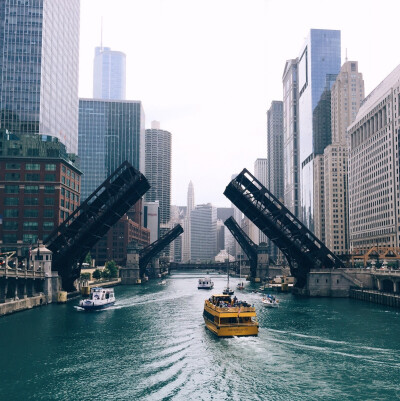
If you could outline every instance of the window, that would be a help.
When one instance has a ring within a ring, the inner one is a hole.
[[[18,216],[18,209],[4,209],[4,217],[15,218],[19,217]]]
[[[48,171],[55,171],[56,169],[56,164],[45,164],[45,170]]]
[[[51,198],[48,197],[44,198],[44,205],[48,206],[50,205],[54,205],[54,198]]]
[[[39,203],[38,198],[34,197],[28,197],[24,198],[24,205],[29,206],[37,206]]]
[[[53,229],[54,227],[54,223],[52,222],[44,222],[43,225],[43,230],[48,231]]]
[[[65,185],[65,178],[63,175],[61,179],[63,185],[64,183]]]
[[[38,210],[36,209],[24,209],[24,217],[30,218],[34,217],[38,217]]]
[[[5,185],[4,192],[7,194],[18,194],[19,192],[19,186],[17,185]]]
[[[43,217],[46,218],[53,218],[54,216],[54,210],[52,209],[44,209],[43,213]]]
[[[61,207],[64,207],[65,206],[65,202],[64,199],[61,199]]]
[[[62,172],[65,173],[66,173],[66,167],[64,166],[62,166]]]
[[[5,181],[19,181],[20,179],[20,174],[18,173],[6,173],[5,176]]]
[[[26,174],[25,175],[25,180],[28,181],[39,181],[40,179],[40,174],[28,173]]]
[[[4,234],[3,237],[3,243],[16,243],[17,241],[17,235],[15,234]]]
[[[4,198],[4,205],[9,206],[17,206],[19,203],[19,198],[12,197],[8,198],[6,198],[8,197]]]
[[[39,191],[39,186],[35,185],[26,185],[24,191],[27,194],[37,194]]]
[[[48,194],[55,193],[55,187],[53,186],[44,186],[44,192]]]
[[[23,242],[26,243],[31,243],[29,244],[37,243],[38,237],[38,235],[36,234],[23,234]]]
[[[34,163],[28,163],[25,165],[25,169],[28,170],[40,170],[40,164]]]
[[[55,181],[56,179],[56,175],[54,174],[45,174],[45,181]]]
[[[6,169],[9,170],[20,170],[20,163],[6,163]]]
[[[23,229],[26,230],[32,230],[37,231],[38,229],[38,222],[34,222],[28,221],[23,223]]]
[[[18,221],[4,221],[3,224],[3,229],[6,230],[17,230],[18,228]]]

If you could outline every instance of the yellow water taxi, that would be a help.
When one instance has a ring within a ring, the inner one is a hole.
[[[214,295],[205,301],[203,316],[208,329],[219,337],[246,336],[257,336],[259,325],[257,320],[255,307],[243,301],[239,301],[236,297],[232,297],[228,295],[221,294],[219,295]]]

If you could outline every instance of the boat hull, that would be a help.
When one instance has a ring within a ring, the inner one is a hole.
[[[86,311],[92,311],[105,309],[115,304],[115,301],[113,301],[108,303],[102,304],[93,304],[92,302],[88,303],[84,302],[79,305],[79,307],[84,309]]]
[[[205,318],[205,322],[206,328],[219,337],[223,337],[246,336],[258,336],[258,325],[245,325],[247,326],[239,325],[235,325],[231,324],[228,326],[219,326]]]

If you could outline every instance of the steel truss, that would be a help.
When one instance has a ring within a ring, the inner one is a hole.
[[[231,216],[224,222],[225,226],[229,229],[233,236],[239,244],[242,249],[246,254],[248,258],[250,263],[250,267],[251,277],[256,277],[256,273],[258,258],[257,253],[258,247],[247,235],[241,228],[233,217]]]
[[[184,231],[181,225],[177,224],[176,226],[167,232],[160,238],[141,250],[139,253],[139,262],[140,276],[143,277],[146,267],[152,258],[157,256],[156,255],[160,252],[168,245],[180,235]]]
[[[306,285],[308,271],[312,269],[333,268],[345,267],[340,259],[335,255],[269,191],[245,168],[235,179],[231,181],[224,191],[224,195],[237,207],[266,235],[275,243],[286,257],[290,267],[291,273],[296,279],[296,286],[302,288]]]
[[[53,252],[53,269],[61,275],[63,288],[68,291],[74,289],[74,281],[80,276],[81,264],[89,251],[130,208],[146,193],[150,186],[144,175],[132,167],[128,162],[124,162],[58,227],[52,232],[45,242],[48,249]]]

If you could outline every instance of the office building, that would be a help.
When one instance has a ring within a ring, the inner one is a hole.
[[[299,165],[299,153],[298,98],[298,59],[293,59],[286,62],[282,79],[283,85],[283,149],[284,171],[284,205],[297,217],[299,217],[300,207],[300,188]]]
[[[314,210],[322,205],[321,200],[323,196],[318,185],[314,183],[315,178],[323,176],[323,171],[316,172],[324,165],[315,157],[323,154],[325,147],[331,143],[330,120],[325,113],[330,113],[330,90],[340,70],[341,62],[341,45],[340,30],[329,30],[311,29],[298,58],[297,72],[298,82],[298,120],[301,203],[302,210],[300,217],[309,229],[314,232],[315,228],[315,219]]]
[[[78,150],[78,91],[79,57],[80,0],[42,0],[40,1],[0,1],[0,8],[0,93],[1,127],[19,135],[33,133],[57,137],[66,146],[67,152],[76,154]]]
[[[267,187],[271,193],[281,201],[283,201],[284,188],[283,151],[283,101],[272,101],[271,105],[267,112],[267,152],[268,174]]]
[[[3,129],[0,133],[0,246],[1,251],[17,250],[18,257],[26,257],[30,245],[46,240],[47,236],[72,213],[80,204],[81,172],[75,155],[68,154],[64,145],[55,137],[33,134],[27,134],[15,135]]]
[[[150,184],[150,188],[145,195],[145,200],[149,202],[159,201],[160,209],[160,221],[161,225],[165,225],[169,223],[170,218],[171,198],[171,143],[172,139],[170,131],[161,130],[158,122],[152,121],[152,129],[146,129],[145,138],[145,165],[146,177]]]
[[[209,203],[207,204],[197,205],[191,212],[191,262],[204,261],[212,261],[217,253],[216,251],[217,237],[217,209]]]
[[[400,212],[399,201],[400,197],[399,188],[399,132],[400,128],[399,117],[400,93],[400,64],[365,98],[358,112],[354,121],[348,128],[348,135],[350,143],[349,156],[349,217],[350,247],[353,252],[357,249],[365,251],[374,246],[398,247],[400,228],[399,222]]]
[[[93,83],[93,97],[96,99],[119,100],[126,100],[126,55],[119,51],[113,51],[108,47],[101,47],[95,47],[95,49]]]
[[[364,83],[362,75],[358,70],[358,61],[346,61],[343,65],[331,90],[331,124],[332,144],[326,147],[324,153],[324,180],[325,202],[325,227],[324,242],[330,250],[339,255],[349,254],[349,232],[348,209],[349,204],[348,191],[348,142],[346,132],[348,127],[354,120],[364,98]]]
[[[143,225],[150,230],[150,243],[152,243],[159,239],[160,235],[160,219],[159,204],[159,200],[154,202],[144,202],[144,214]]]
[[[86,199],[109,175],[125,161],[127,161],[144,174],[145,168],[145,159],[144,155],[145,145],[145,121],[143,108],[140,101],[117,101],[94,99],[80,99],[79,104],[79,154],[81,161],[81,168],[83,172],[82,183],[82,200]]]
[[[268,179],[269,181],[268,170],[269,166],[268,165],[268,159],[259,158],[255,160],[254,167],[254,175],[261,183],[263,185],[268,188]],[[268,244],[269,239],[268,238],[261,230],[258,230],[258,238],[256,242],[254,243],[259,244],[263,242]],[[283,161],[282,164],[283,166]]]

